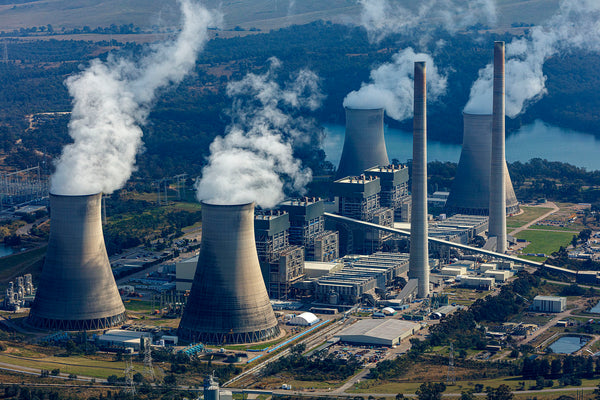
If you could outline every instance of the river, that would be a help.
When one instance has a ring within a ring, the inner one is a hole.
[[[586,168],[588,170],[600,170],[600,140],[590,134],[566,130],[547,124],[539,119],[532,124],[524,126],[517,132],[508,136],[506,140],[506,158],[508,162],[520,161],[525,162],[533,158],[542,158],[551,161],[559,161]],[[386,146],[390,160],[395,158],[402,162],[412,158],[412,133],[393,128],[385,127]],[[345,126],[340,125],[325,125],[326,136],[323,146],[327,159],[337,167],[343,146]],[[462,145],[432,141],[428,141],[428,161],[445,161],[458,162]]]

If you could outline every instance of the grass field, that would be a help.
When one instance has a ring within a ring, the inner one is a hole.
[[[539,207],[525,206],[521,206],[523,213],[515,216],[507,217],[507,227],[517,228],[522,226],[527,223],[532,221],[546,213],[550,211],[552,208]]]
[[[43,260],[46,253],[46,245],[38,248],[2,258],[0,260],[0,286],[3,284],[16,277],[27,273],[36,272],[40,272],[42,267]]]
[[[122,376],[125,368],[125,361],[106,361],[94,360],[83,357],[60,357],[48,356],[30,357],[12,356],[5,354],[0,354],[0,362],[26,367],[51,370],[57,368],[62,372],[70,374],[100,378],[105,378],[111,375]]]
[[[532,243],[524,248],[523,253],[543,253],[548,255],[557,250],[562,246],[567,246],[571,241],[573,234],[565,232],[553,232],[533,230],[526,230],[518,233],[516,237],[520,239],[524,239]]]
[[[583,226],[579,224],[575,225],[566,227],[561,227],[546,225],[533,225],[528,228],[528,229],[533,230],[542,230],[562,232],[568,232],[572,234],[576,234],[580,232],[583,228]]]
[[[131,300],[125,300],[124,303],[126,309],[130,311],[142,312],[147,311],[149,311],[148,312],[152,310],[152,303],[153,302],[134,299],[129,299]]]

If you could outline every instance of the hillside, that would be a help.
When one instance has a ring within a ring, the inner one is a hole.
[[[178,7],[175,0],[129,0],[125,1],[113,0],[0,0],[0,30],[9,31],[16,29],[52,25],[56,31],[86,26],[90,27],[133,24],[143,29],[151,29],[174,26],[178,17]],[[247,29],[271,30],[294,24],[303,24],[321,19],[341,23],[356,23],[360,12],[357,0],[330,0],[326,1],[310,0],[258,0],[248,1],[222,0],[205,0],[204,3],[211,8],[220,8],[225,16],[225,28],[230,29],[237,26]],[[538,23],[544,20],[556,10],[558,0],[497,0],[498,16],[498,29],[507,29],[513,22]],[[396,0],[409,8],[417,4],[412,0]]]

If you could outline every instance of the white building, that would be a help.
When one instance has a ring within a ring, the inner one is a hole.
[[[344,329],[336,335],[342,342],[382,346],[392,346],[397,344],[411,336],[422,327],[418,324],[407,321],[395,319],[363,319]]]
[[[461,276],[460,281],[461,285],[470,288],[486,290],[489,290],[494,287],[495,282],[494,278],[485,277],[481,277]]]
[[[180,292],[184,292],[191,289],[192,284],[194,277],[198,260],[198,256],[194,256],[196,257],[189,258],[176,263],[176,291]]]
[[[306,326],[310,326],[315,324],[321,320],[314,314],[309,312],[305,312],[301,314],[293,317],[292,317],[288,323],[290,325]]]
[[[566,297],[550,296],[543,296],[538,295],[534,299],[531,309],[534,311],[543,312],[560,312],[565,311],[567,301]]]
[[[489,270],[484,273],[485,278],[486,277],[494,278],[496,282],[504,282],[508,280],[512,275],[512,272],[508,270]]]

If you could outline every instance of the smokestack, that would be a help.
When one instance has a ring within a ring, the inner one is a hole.
[[[492,128],[492,114],[479,114],[463,113],[464,128],[462,149],[455,177],[446,205],[446,211],[452,214],[457,213],[473,215],[489,215],[490,195],[490,183]],[[518,212],[519,208],[507,167],[505,163],[505,170],[506,214],[512,214]]]
[[[426,86],[426,67],[425,62],[414,62],[414,109],[413,134],[412,191],[411,232],[410,246],[409,277],[418,279],[418,298],[424,298],[429,295],[429,266],[427,212],[427,145]]]
[[[191,292],[180,323],[178,332],[182,338],[192,341],[212,344],[256,342],[271,339],[279,334],[278,324],[269,299],[260,268],[254,236],[254,203],[235,205],[218,205],[202,202],[202,210],[203,232],[201,249]]]
[[[81,196],[66,196],[50,194],[51,216],[50,237],[46,257],[39,284],[29,317],[29,323],[39,328],[57,330],[90,330],[105,329],[122,323],[126,320],[125,310],[114,279],[105,247],[101,222],[101,193]]]
[[[342,153],[338,169],[336,175],[336,180],[349,176],[356,176],[361,174],[367,169],[379,165],[388,165],[389,163],[384,137],[384,129],[383,124],[384,112],[384,108],[370,109],[361,109],[345,107],[346,115],[346,124],[345,139]]]
[[[491,152],[490,195],[489,237],[496,237],[497,246],[496,250],[500,253],[506,253],[506,248],[507,237],[506,228],[506,203],[505,180],[505,169],[506,165],[505,156],[505,53],[504,42],[498,41],[494,43],[493,101],[492,143]]]

